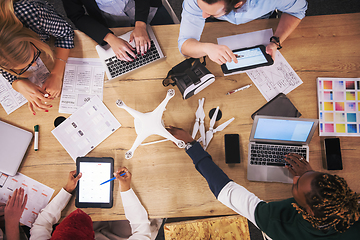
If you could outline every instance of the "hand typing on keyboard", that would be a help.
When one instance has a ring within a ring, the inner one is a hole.
[[[136,56],[134,52],[135,50],[129,43],[122,39],[117,37],[114,34],[110,33],[109,33],[105,36],[104,41],[105,41],[110,45],[116,56],[119,60],[130,62],[137,57]]]
[[[135,29],[133,31],[130,36],[130,44],[133,40],[135,41],[136,51],[139,56],[139,54],[144,55],[150,48],[151,44],[150,39],[147,32],[146,27],[146,23],[145,23],[141,21],[136,21],[135,25]]]
[[[290,153],[284,156],[286,157],[284,159],[289,165],[284,166],[294,175],[292,176],[300,176],[306,172],[310,171],[314,171],[313,170],[306,159],[300,155],[299,155],[295,153]]]

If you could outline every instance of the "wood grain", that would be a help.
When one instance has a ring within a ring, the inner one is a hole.
[[[195,169],[192,162],[183,149],[178,148],[170,142],[138,147],[131,160],[125,160],[124,154],[132,145],[136,137],[133,119],[125,110],[117,108],[114,101],[121,99],[130,107],[142,112],[152,111],[165,97],[167,89],[162,86],[162,80],[170,69],[185,58],[178,52],[177,43],[179,25],[153,26],[155,33],[166,56],[166,59],[121,80],[105,83],[103,100],[105,104],[123,126],[87,155],[91,157],[113,157],[115,161],[115,168],[126,165],[133,174],[132,187],[145,207],[151,218],[170,217],[230,215],[235,213],[217,201],[209,189],[205,180]],[[236,119],[223,131],[215,134],[208,149],[214,161],[231,179],[247,188],[262,199],[269,201],[291,198],[291,184],[250,182],[246,178],[247,145],[252,124],[251,114],[267,102],[255,86],[230,96],[225,95],[228,91],[252,83],[245,73],[224,77],[219,66],[207,59],[207,67],[216,77],[216,81],[197,95],[187,100],[182,99],[179,90],[175,88],[176,94],[169,102],[163,116],[165,125],[179,126],[191,133],[199,98],[205,97],[204,109],[206,114],[214,107],[219,106],[224,116],[216,126],[233,117]],[[305,17],[298,27],[283,44],[282,54],[297,73],[304,83],[287,95],[305,118],[317,118],[316,77],[360,77],[360,13],[351,14]],[[46,113],[38,112],[34,117],[25,105],[8,116],[1,107],[0,112],[0,119],[32,132],[34,125],[39,124],[40,128],[39,151],[35,152],[32,143],[19,170],[22,173],[54,189],[56,193],[65,185],[69,171],[75,170],[75,163],[51,133],[54,128],[53,122],[57,116],[70,116],[58,113],[59,98],[53,101],[53,109]],[[360,167],[360,161],[358,161],[360,140],[355,137],[341,137],[341,142],[344,170],[331,172],[344,177],[354,191],[360,192],[360,183],[357,171]],[[258,20],[238,26],[223,22],[206,24],[202,38],[203,41],[216,42],[216,38],[268,28],[276,28],[278,20]],[[114,196],[114,207],[110,209],[83,209],[95,221],[125,219],[116,181]],[[240,137],[241,164],[225,165],[224,148],[224,135],[228,133],[238,133]],[[98,57],[95,48],[96,43],[80,31],[76,31],[75,47],[71,52],[71,57]],[[325,171],[322,165],[322,140],[316,131],[310,145],[310,164],[315,170]],[[75,209],[73,198],[63,213],[64,217]],[[126,32],[129,28],[113,29],[118,34]],[[161,137],[153,136],[145,141],[159,140]],[[206,130],[209,126],[208,116],[205,120]]]

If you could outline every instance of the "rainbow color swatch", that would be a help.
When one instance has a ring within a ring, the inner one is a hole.
[[[319,117],[319,130],[320,136],[360,136],[360,78],[317,78]]]

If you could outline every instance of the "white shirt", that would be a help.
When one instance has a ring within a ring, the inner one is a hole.
[[[53,224],[57,223],[61,216],[61,212],[66,206],[70,199],[72,195],[62,188],[60,191],[46,207],[42,209],[34,223],[30,231],[30,240],[47,240],[51,238],[52,228]],[[130,190],[120,193],[126,217],[130,223],[132,235],[127,239],[134,240],[146,240],[150,239],[151,234],[150,229],[150,223],[148,219],[148,215],[146,211],[135,194],[131,188]]]

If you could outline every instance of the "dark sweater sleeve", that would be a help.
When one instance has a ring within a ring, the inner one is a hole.
[[[141,21],[147,23],[147,19],[149,14],[149,11],[150,7],[158,7],[158,8],[162,6],[162,4],[161,0],[135,0],[135,21]]]
[[[210,155],[201,147],[200,143],[196,142],[192,147],[187,150],[187,154],[192,158],[195,167],[198,171],[206,180],[211,190],[217,199],[219,194],[222,189],[227,183],[231,181],[228,177],[213,161]]]
[[[85,14],[84,6],[81,0],[62,0],[65,11],[69,19],[73,22],[76,27],[90,37],[100,45],[104,45],[108,44],[102,39],[109,33],[113,32],[107,28],[105,23],[101,15],[101,11],[98,8],[95,0],[87,0],[86,9],[89,14]]]

